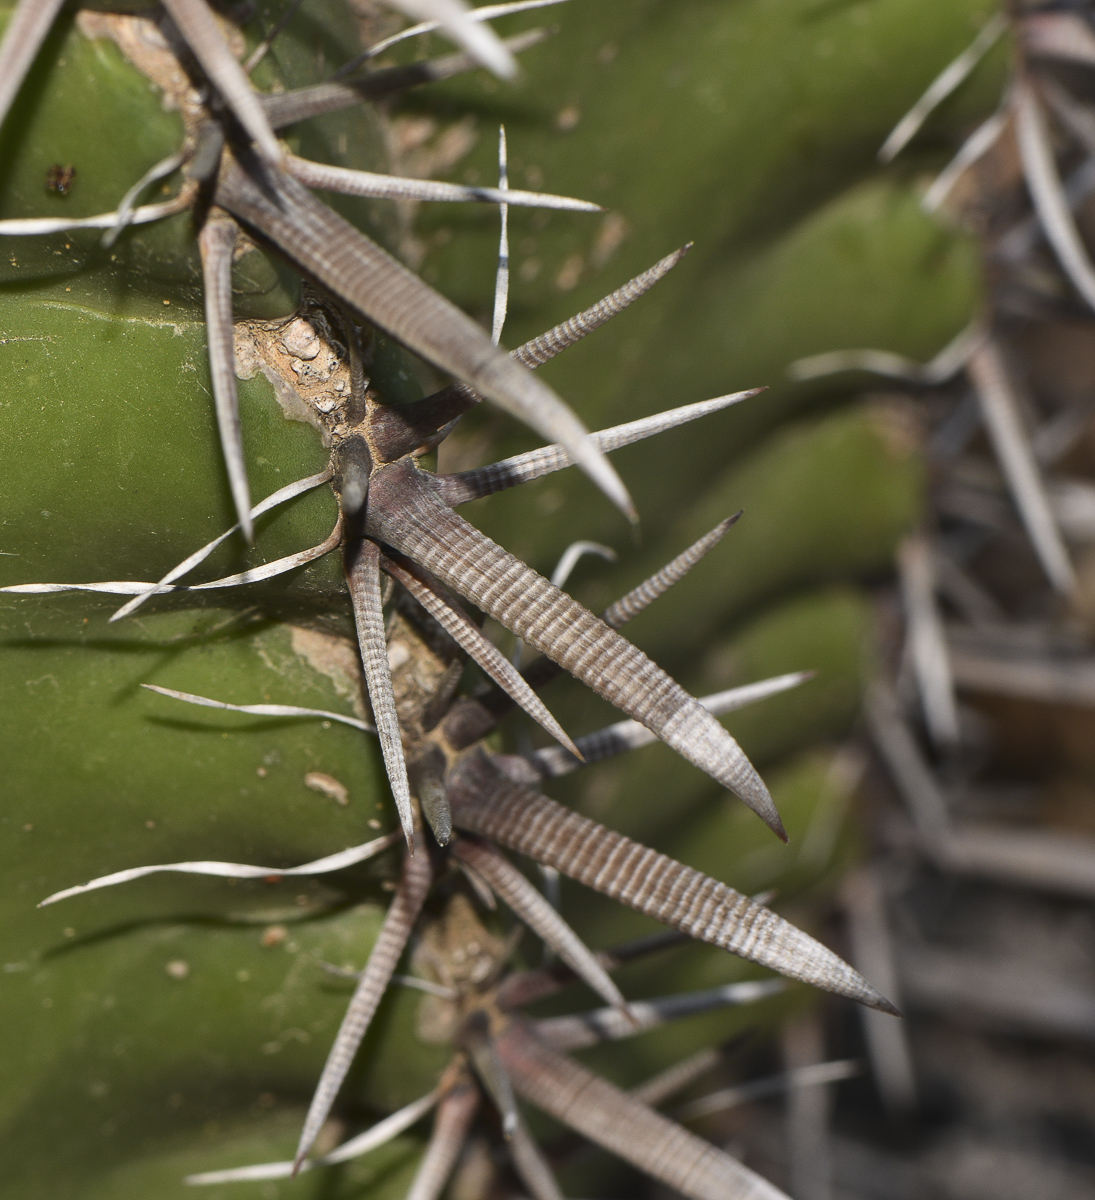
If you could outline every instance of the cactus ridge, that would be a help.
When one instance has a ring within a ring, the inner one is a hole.
[[[506,846],[694,937],[806,982],[890,1012],[893,1006],[836,955],[771,911],[720,883],[556,804],[507,776],[513,762],[480,742],[499,717],[476,698],[451,699],[460,664],[470,655],[578,761],[581,753],[515,670],[509,670],[448,590],[457,593],[559,664],[744,799],[781,836],[786,836],[766,785],[715,717],[614,628],[659,596],[723,536],[727,521],[599,618],[451,511],[461,502],[577,463],[628,516],[631,500],[604,453],[757,394],[755,389],[670,411],[591,436],[570,408],[530,371],[629,305],[681,259],[679,250],[595,306],[509,355],[462,312],[313,196],[304,184],[358,188],[358,194],[407,194],[407,183],[288,159],[274,132],[287,123],[473,66],[467,54],[279,96],[260,97],[252,88],[205,0],[165,0],[175,30],[197,60],[201,80],[227,107],[201,106],[180,156],[187,182],[167,205],[133,207],[135,188],[115,213],[89,219],[114,237],[123,226],[192,207],[199,226],[209,350],[219,428],[239,523],[155,583],[19,585],[8,592],[96,589],[135,597],[115,616],[127,615],[155,594],[190,590],[177,583],[237,528],[250,539],[255,516],[292,495],[330,480],[339,503],[340,520],[320,546],[192,590],[264,581],[341,548],[375,726],[407,847],[399,884],[315,1090],[294,1161],[191,1177],[192,1184],[279,1178],[373,1149],[439,1105],[435,1131],[411,1194],[417,1200],[438,1195],[459,1154],[482,1096],[497,1107],[515,1168],[536,1200],[562,1194],[518,1113],[515,1092],[694,1200],[776,1197],[782,1194],[736,1161],[572,1061],[501,1000],[510,949],[504,946],[486,974],[451,982],[455,1057],[436,1090],[333,1153],[307,1160],[435,883],[463,869],[494,893],[622,1014],[623,1027],[591,1020],[610,1037],[642,1026],[598,959],[495,846]],[[242,232],[271,247],[318,287],[332,328],[345,327],[353,387],[345,409],[320,418],[331,445],[331,467],[252,506],[243,460],[234,364],[230,262]],[[482,396],[556,443],[476,472],[437,477],[416,461]],[[355,322],[377,327],[461,381],[402,415],[381,404],[362,377]],[[47,904],[162,870],[240,878],[335,871],[393,847],[397,833],[290,870],[205,861],[131,868],[52,895]],[[420,631],[409,669],[431,658],[443,664],[434,693],[407,718],[408,678],[389,661],[381,573],[394,580]],[[21,0],[0,52],[0,120],[60,6]],[[454,0],[391,0],[402,11],[439,22],[476,57],[504,75],[511,71],[510,49]],[[422,188],[431,198],[576,207],[577,201],[508,192],[501,189]],[[157,689],[172,699],[280,716],[332,716],[292,706],[231,706],[199,696]],[[740,1003],[724,990],[720,997],[666,1007],[668,1016],[711,1003]],[[43,231],[25,221],[0,224],[0,235]],[[622,750],[642,741],[630,731],[614,740]],[[789,683],[785,678],[749,695],[753,700]]]

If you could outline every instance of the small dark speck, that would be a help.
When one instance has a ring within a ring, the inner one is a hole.
[[[76,175],[76,168],[70,164],[54,164],[47,171],[45,184],[47,190],[56,192],[61,195],[67,195],[72,188]]]

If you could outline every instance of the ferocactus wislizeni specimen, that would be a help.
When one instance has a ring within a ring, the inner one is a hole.
[[[431,184],[325,165],[290,153],[274,133],[285,126],[475,65],[464,55],[263,95],[253,91],[238,61],[242,47],[202,0],[170,0],[163,13],[80,15],[87,33],[110,37],[172,97],[183,118],[182,144],[145,173],[113,212],[82,220],[19,218],[0,233],[72,235],[98,227],[123,260],[135,226],[183,214],[199,249],[211,379],[231,492],[243,534],[269,509],[330,481],[339,502],[335,528],[318,546],[190,588],[179,582],[217,547],[212,544],[156,582],[18,585],[7,591],[48,594],[73,590],[132,595],[117,617],[168,591],[174,604],[227,588],[270,620],[278,616],[277,584],[256,593],[251,586],[288,575],[331,552],[342,554],[371,710],[407,848],[390,907],[314,1095],[294,1162],[204,1179],[273,1178],[302,1168],[331,1108],[431,891],[449,897],[447,920],[459,927],[463,889],[483,902],[497,895],[618,1012],[597,1019],[638,1028],[665,1015],[629,1007],[598,960],[497,847],[507,847],[698,938],[788,975],[883,1008],[887,1002],[832,953],[748,897],[545,799],[534,784],[586,759],[634,745],[650,731],[740,796],[779,833],[783,829],[766,788],[736,744],[710,713],[616,631],[676,580],[724,534],[727,522],[598,618],[455,514],[457,505],[578,462],[625,512],[631,503],[603,453],[747,397],[740,393],[589,435],[560,399],[529,372],[637,298],[677,261],[674,255],[572,320],[507,355],[475,324],[307,190],[319,186],[356,195],[594,207],[558,196]],[[515,1108],[513,1090],[680,1191],[703,1199],[776,1193],[739,1164],[562,1055],[568,1036],[522,1021],[514,1009],[553,986],[551,978],[507,974],[504,943],[461,972],[440,955],[434,997],[450,1005],[448,1035],[455,1055],[436,1089],[383,1126],[324,1156],[339,1162],[439,1106],[434,1136],[412,1190],[419,1200],[443,1187],[484,1094],[493,1102],[523,1184],[536,1196],[556,1195],[554,1181]],[[295,377],[282,369],[280,383],[324,436],[330,464],[252,507],[242,452],[234,341],[247,341],[266,372],[279,374],[274,338],[260,320],[233,332],[232,264],[252,243],[270,249],[304,277],[305,290],[298,316],[274,325]],[[420,462],[467,410],[486,397],[560,443],[481,470],[437,476]],[[572,743],[535,694],[558,666],[578,677],[632,718],[602,735]],[[235,877],[313,874],[346,869],[394,846],[395,833],[293,870],[198,861],[126,870],[50,897],[51,901],[164,869]],[[373,368],[383,349],[377,329],[460,381],[422,400],[391,405]],[[23,2],[15,8],[0,57],[8,104],[61,5]],[[499,755],[483,741],[513,703],[532,715],[562,744],[564,754]],[[519,673],[462,608],[465,599],[546,656]],[[510,52],[447,3],[435,12],[490,65],[506,71]],[[474,696],[455,692],[469,657],[493,682]],[[261,704],[244,707],[259,714],[347,719],[334,712]],[[140,206],[141,191],[174,178],[172,198]],[[385,622],[383,575],[394,581],[393,615]],[[300,369],[293,363],[326,362],[326,377]],[[765,693],[721,697],[726,708]]]

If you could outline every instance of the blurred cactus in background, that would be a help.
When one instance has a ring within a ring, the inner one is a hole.
[[[366,372],[374,469],[385,408],[404,412],[456,376],[486,392],[433,333],[417,346],[386,311],[365,311],[296,247],[259,223],[262,203],[228,178],[236,159],[264,180],[262,129],[192,62],[190,84],[169,48],[162,9],[110,4],[62,7],[0,129],[0,588],[4,786],[2,1154],[9,1196],[174,1197],[191,1174],[293,1158],[302,1122],[348,1001],[400,884],[399,848],[330,876],[284,873],[399,828],[376,739],[337,719],[371,722],[351,604],[335,554],[245,586],[156,596],[116,624],[117,596],[90,591],[18,593],[27,584],[158,580],[263,498],[335,463],[337,495],[321,485],[254,519],[254,541],[229,537],[184,582],[227,578],[337,540],[362,511],[348,500],[354,408]],[[473,524],[545,577],[576,541],[606,544],[617,558],[582,557],[564,587],[597,613],[742,508],[745,514],[689,576],[636,619],[627,636],[697,696],[807,670],[813,677],[732,714],[724,723],[765,777],[791,839],[786,847],[692,763],[652,746],[543,785],[571,809],[766,902],[829,945],[836,890],[863,853],[852,807],[865,759],[848,738],[873,668],[871,583],[888,572],[898,545],[920,522],[927,487],[921,419],[905,397],[826,379],[793,382],[788,364],[838,347],[872,346],[926,361],[967,328],[983,300],[976,243],[921,211],[915,167],[878,168],[874,155],[893,125],[994,12],[985,2],[571,2],[496,20],[521,59],[516,82],[471,67],[501,43],[454,46],[439,33],[399,43],[345,76],[368,100],[286,126],[277,171],[310,187],[315,163],[405,179],[399,199],[336,195],[330,207],[489,329],[497,276],[498,206],[425,204],[413,181],[441,176],[475,190],[498,185],[497,125],[507,129],[509,188],[595,202],[601,213],[508,205],[511,288],[503,344],[515,347],[599,300],[687,242],[693,247],[648,295],[537,373],[593,431],[757,386],[768,390],[613,456],[642,520],[640,542],[591,483],[622,497],[577,427],[517,424],[519,384],[502,383],[449,434],[408,443],[393,464],[420,462],[451,478],[555,437],[589,473],[545,478],[462,509]],[[513,948],[508,914],[488,910],[462,874],[441,871],[400,972],[434,980],[434,996],[397,983],[387,990],[314,1152],[317,1156],[432,1091],[454,1052],[436,1014],[455,951],[526,982],[542,963],[532,938]],[[319,84],[430,5],[262,0],[217,6],[224,41],[242,62],[270,41],[250,77],[259,94],[290,99]],[[756,994],[584,1053],[582,1061],[624,1090],[743,1033],[803,1029],[818,993],[799,986]],[[449,705],[463,662],[413,603],[413,570],[388,609],[388,658],[409,761]],[[424,1119],[363,1158],[261,1186],[263,1195],[402,1196],[416,1177],[430,1133]],[[612,965],[628,1002],[768,977],[764,970],[697,941]],[[228,251],[242,457],[233,455],[197,230],[212,205],[246,226]],[[553,1122],[529,1111],[530,1128],[571,1196],[635,1194],[652,1185],[615,1159],[582,1155]],[[481,1111],[451,1188],[462,1198],[534,1190],[527,1161],[513,1176],[494,1112]],[[649,916],[564,880],[560,913],[597,951],[656,929]],[[1005,72],[1000,47],[931,119],[923,162],[992,108]],[[212,879],[168,873],[35,909],[46,896],[118,869],[208,860],[269,865],[266,878]],[[26,235],[10,223],[107,215],[157,163],[163,170],[130,205],[180,204],[160,221]],[[569,678],[545,693],[552,713],[574,738],[619,717]],[[517,716],[481,743],[497,762],[532,762],[548,741]],[[286,705],[330,714],[321,718],[188,708],[142,684],[239,705]],[[554,1000],[546,987],[534,1011],[543,1023],[594,1003],[587,987]],[[220,176],[199,171],[210,123],[231,133]],[[369,527],[399,573],[415,555]],[[498,698],[472,666],[458,695]],[[417,862],[441,857],[419,814]],[[490,619],[482,628],[509,658],[515,638]],[[452,775],[455,825],[491,837],[463,811]],[[180,29],[202,3],[167,4]],[[229,1196],[260,1186],[223,1182],[203,1194]],[[497,1038],[516,1079],[520,1045]],[[469,1031],[459,1050],[486,1077]],[[699,1069],[668,1095],[698,1095]],[[29,6],[0,5],[10,27]]]

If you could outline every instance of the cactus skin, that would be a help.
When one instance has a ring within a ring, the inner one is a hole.
[[[9,1131],[5,1160],[25,1163],[16,1194],[172,1195],[185,1171],[291,1153],[298,1118],[344,999],[337,989],[298,969],[308,954],[361,962],[380,916],[377,906],[324,914],[348,896],[384,898],[370,870],[344,889],[294,884],[289,902],[270,904],[270,885],[238,884],[226,902],[223,886],[157,879],[124,894],[89,897],[86,909],[47,912],[26,921],[28,903],[49,891],[112,865],[203,855],[215,815],[218,857],[296,862],[355,839],[386,789],[375,761],[367,761],[350,731],[267,725],[230,716],[168,714],[134,684],[148,680],[244,702],[260,698],[348,710],[347,698],[299,655],[278,623],[250,627],[232,608],[142,618],[140,628],[106,629],[106,604],[77,599],[3,603],[8,650],[16,655],[2,704],[21,719],[10,735],[23,768],[10,792],[26,805],[2,828],[26,891],[17,892],[5,927],[16,931],[3,957],[14,964],[13,1012],[5,1027],[40,1031],[10,1063],[2,1095],[36,1097]],[[39,337],[46,322],[52,343],[23,343],[58,380],[50,416],[71,414],[67,456],[35,454],[35,431],[25,404],[6,461],[18,468],[3,509],[27,559],[7,564],[5,581],[100,576],[151,578],[231,521],[207,400],[201,388],[180,387],[156,403],[173,415],[170,452],[149,454],[163,438],[163,421],[148,402],[141,420],[106,415],[132,362],[158,381],[204,377],[204,347],[189,276],[180,265],[170,296],[192,321],[178,333],[163,324],[160,277],[153,275],[140,328],[58,309],[27,304],[20,289],[2,321],[5,336]],[[418,999],[390,996],[354,1098],[382,1111],[421,1093],[436,1074],[436,1063],[411,1032]],[[317,468],[325,457],[307,427],[284,423],[264,380],[257,378],[246,425],[255,495]],[[318,492],[269,523],[261,554],[267,559],[317,540],[330,528],[334,505]],[[416,1138],[410,1137],[345,1173],[338,1192],[405,1192]],[[288,618],[310,617],[334,593],[334,573],[320,569],[287,593]],[[217,1077],[240,1080],[239,1091],[180,1090],[179,1081],[202,1055],[219,1055]],[[351,809],[340,810],[300,785],[304,772],[315,768],[336,775],[351,788]],[[103,363],[103,383],[74,394],[55,357],[63,341],[69,362]],[[315,917],[291,928],[297,950],[261,947],[260,930],[295,913]],[[269,1031],[256,1027],[251,985],[290,1000]],[[178,917],[250,914],[257,926],[193,929]],[[35,293],[53,302],[94,275],[86,268]],[[90,422],[113,456],[97,463],[80,454]],[[9,374],[5,413],[25,400],[29,379]],[[308,1046],[290,1037],[275,1056],[261,1050],[289,1027],[311,1033]],[[285,1118],[260,1107],[268,1092],[291,1109]],[[186,981],[165,974],[167,961],[190,962]],[[210,779],[231,803],[210,813]],[[125,333],[125,370],[106,348]],[[281,757],[258,784],[255,767],[274,751]],[[781,586],[810,576],[810,567],[778,578]],[[244,556],[226,552],[223,570],[237,569]],[[400,1049],[414,1044],[413,1075]],[[80,301],[106,294],[96,281]],[[118,926],[116,937],[81,939]],[[65,952],[38,958],[46,944]],[[320,1188],[316,1176],[297,1187]]]

